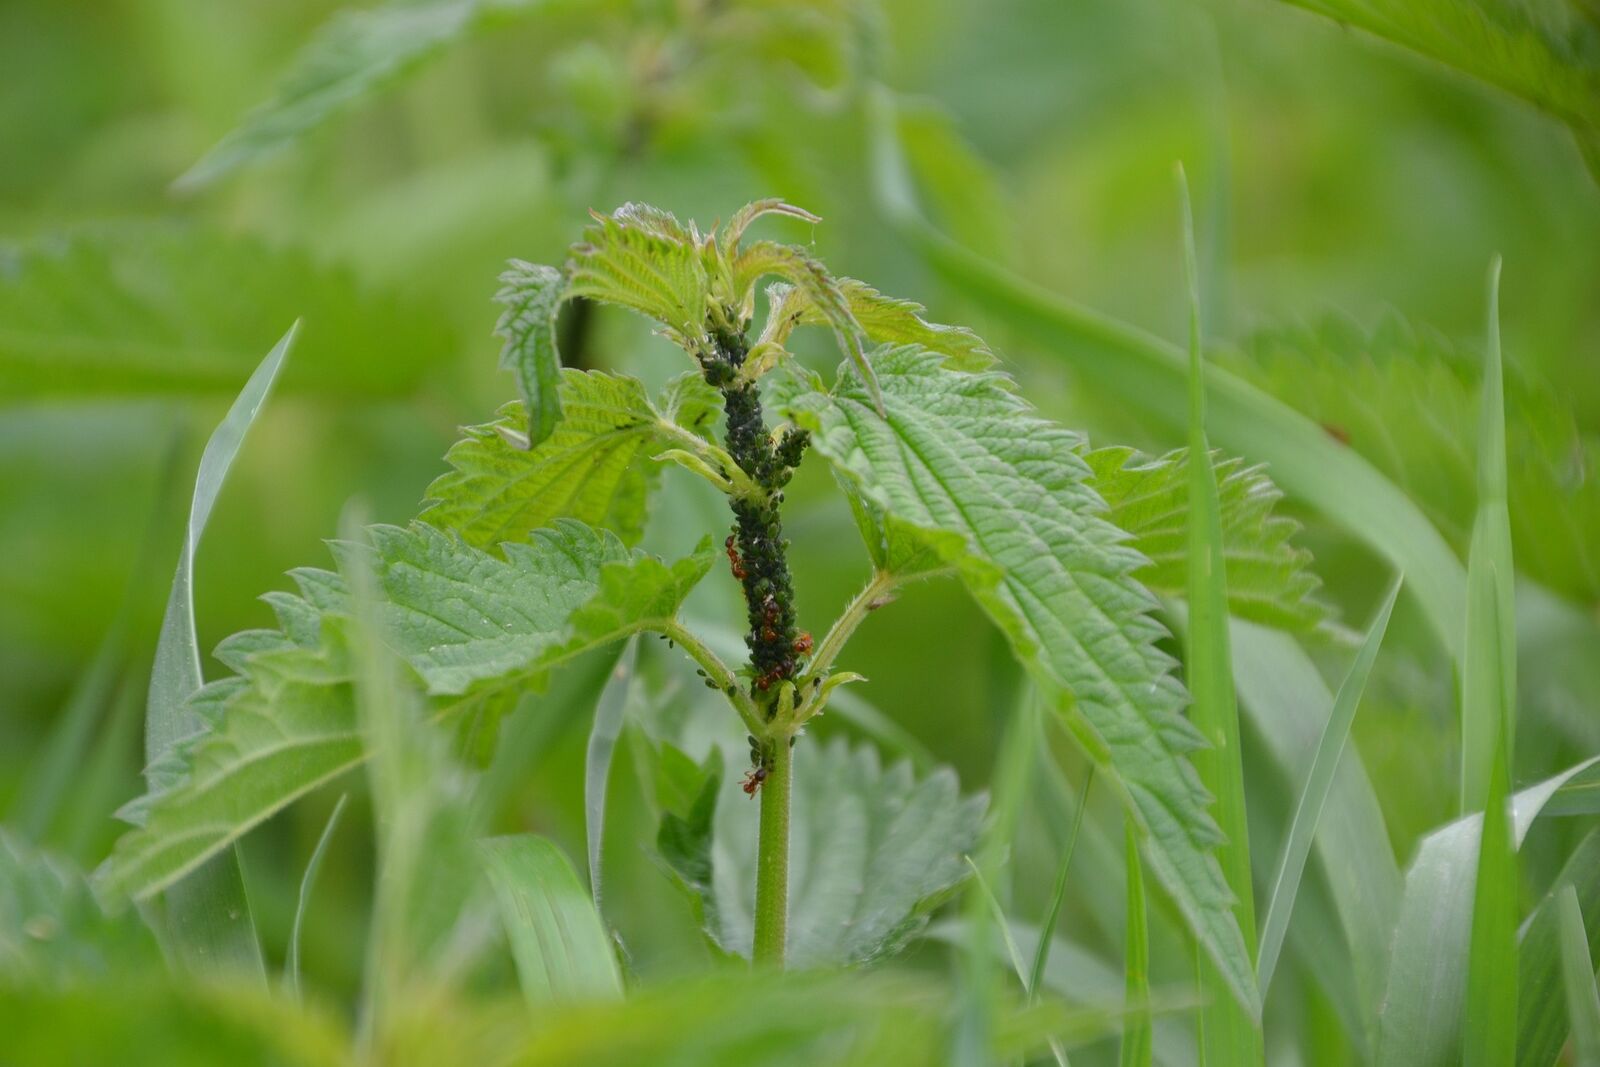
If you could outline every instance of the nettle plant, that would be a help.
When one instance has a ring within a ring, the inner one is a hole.
[[[915,781],[906,766],[883,771],[868,749],[808,745],[804,733],[841,685],[861,679],[838,665],[856,628],[908,583],[943,577],[961,582],[1000,630],[1041,697],[1057,711],[1123,803],[1144,859],[1242,1010],[1259,1015],[1256,976],[1216,850],[1220,835],[1190,753],[1205,746],[1166,651],[1157,597],[1184,595],[1190,472],[1184,453],[1144,458],[1125,448],[1090,449],[1083,437],[1038,415],[972,331],[926,322],[922,307],[830,273],[805,248],[749,237],[749,226],[768,214],[819,222],[801,208],[765,199],[707,231],[637,203],[597,217],[562,268],[515,263],[504,277],[503,356],[524,396],[455,445],[420,517],[408,527],[378,526],[335,546],[339,568],[292,571],[299,592],[268,595],[281,628],[230,637],[216,653],[236,674],[204,686],[184,705],[188,734],[162,755],[102,878],[113,888],[143,899],[179,883],[276,810],[365,760],[374,744],[361,710],[363,617],[399,668],[396,685],[436,721],[487,722],[579,654],[647,632],[684,653],[750,739],[742,790],[760,799],[753,863],[749,841],[711,849],[715,808],[739,787],[710,770],[690,780],[690,803],[664,817],[659,843],[719,946],[770,965],[862,963],[900,946],[964,875],[983,823],[983,800],[961,798],[948,771]],[[1323,615],[1289,520],[1271,514],[1277,494],[1259,469],[1217,463],[1217,518],[1232,614],[1286,628],[1313,627]],[[807,631],[782,527],[785,485],[806,460],[828,464],[860,530],[872,577],[826,630]],[[555,343],[558,308],[579,298],[638,311],[686,354],[688,368],[653,399],[634,377],[561,367]],[[686,468],[725,495],[732,522],[671,563],[635,549],[660,467]],[[744,598],[746,662],[730,664],[679,618],[687,594],[717,565],[728,565]],[[789,899],[792,799],[810,804],[811,835],[856,867],[854,886],[818,899]],[[797,329],[828,329],[846,357],[831,378],[806,370],[787,347]]]

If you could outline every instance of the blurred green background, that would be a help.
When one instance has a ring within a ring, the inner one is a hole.
[[[196,567],[201,646],[272,619],[258,597],[297,564],[321,564],[346,502],[358,497],[380,521],[413,516],[459,425],[486,421],[515,388],[496,368],[494,280],[508,257],[559,263],[590,210],[639,199],[709,223],[757,196],[782,196],[825,217],[815,229],[782,222],[787,239],[811,240],[831,268],[929,305],[931,318],[977,327],[1041,408],[1103,443],[1181,444],[936,278],[882,218],[872,191],[866,91],[879,82],[899,93],[901,131],[926,207],[944,232],[1038,285],[1176,341],[1186,322],[1173,162],[1184,161],[1196,196],[1207,330],[1222,360],[1345,437],[1415,498],[1461,551],[1471,527],[1477,384],[1489,259],[1500,253],[1517,556],[1526,579],[1524,713],[1518,779],[1540,777],[1600,748],[1600,660],[1590,639],[1600,603],[1600,193],[1565,125],[1499,90],[1275,0],[905,0],[791,3],[558,2],[471,39],[284,151],[193,190],[173,184],[257,103],[336,4],[311,0],[2,0],[0,21],[0,805],[25,783],[57,714],[104,647],[107,788],[75,800],[48,838],[86,864],[101,858],[117,830],[107,815],[138,788],[140,702],[198,447],[261,356],[296,317],[304,337],[219,503]],[[1003,644],[954,587],[917,588],[866,627],[847,665],[874,680],[864,694],[974,788],[985,785],[1016,684]],[[1419,835],[1455,812],[1455,683],[1413,609],[1406,603],[1356,730],[1402,864]],[[642,972],[667,973],[699,958],[687,910],[645,852],[655,830],[631,776],[618,775],[608,836],[612,909]],[[867,573],[846,511],[819,470],[797,479],[789,519],[803,622],[822,628]],[[351,830],[325,872],[306,962],[317,982],[346,989],[357,980],[370,856]],[[245,843],[244,858],[268,948],[282,944],[300,871],[333,801],[331,794],[298,806]],[[582,847],[582,724],[570,724],[500,821]],[[568,362],[626,370],[656,384],[685,368],[678,353],[621,311],[567,311]],[[1385,568],[1316,515],[1302,514],[1327,596],[1351,626],[1362,626],[1388,578]],[[724,526],[715,501],[674,470],[646,545],[677,552]],[[1023,837],[1011,871],[1024,912],[1042,906],[1054,860]],[[699,617],[732,622],[739,605],[720,572],[691,602]],[[1544,624],[1566,644],[1527,636]]]

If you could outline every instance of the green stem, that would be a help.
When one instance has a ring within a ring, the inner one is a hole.
[[[808,675],[825,675],[834,661],[856,629],[869,613],[876,609],[898,584],[899,578],[887,572],[877,571],[869,583],[851,601],[816,647],[808,666]]]
[[[788,909],[788,871],[793,752],[786,737],[778,737],[769,742],[772,747],[766,777],[761,789],[753,959],[758,966],[783,967],[785,956]]]
[[[762,734],[767,727],[750,695],[739,686],[737,678],[721,659],[695,634],[674,620],[656,628],[657,632],[669,638],[704,670],[708,679],[721,691],[752,734]]]

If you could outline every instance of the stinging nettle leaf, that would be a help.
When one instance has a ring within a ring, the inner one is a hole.
[[[513,259],[500,279],[503,284],[495,299],[507,308],[496,325],[496,333],[505,340],[499,364],[515,374],[526,406],[528,443],[531,448],[545,441],[563,416],[560,395],[560,360],[556,339],[556,316],[566,296],[566,278],[557,269]]]
[[[1310,568],[1311,554],[1291,542],[1301,525],[1273,511],[1282,496],[1261,465],[1248,466],[1237,457],[1213,460],[1221,519],[1222,554],[1227,570],[1227,602],[1231,616],[1295,632],[1312,629],[1327,619],[1330,609],[1313,595],[1322,583]],[[1161,595],[1182,595],[1185,581],[1188,502],[1188,450],[1177,450],[1156,459],[1115,445],[1081,453],[1094,473],[1094,487],[1108,506],[1106,519],[1133,536],[1132,544],[1149,562],[1135,575],[1145,585]]]
[[[733,262],[733,285],[747,311],[752,298],[755,283],[766,275],[776,275],[789,282],[802,306],[819,321],[831,327],[841,350],[847,355],[865,383],[877,409],[882,413],[882,397],[875,373],[862,346],[862,327],[856,320],[840,281],[832,276],[821,263],[800,248],[763,240],[743,249]],[[775,307],[775,313],[782,316],[785,312]]]
[[[923,540],[954,569],[1002,630],[1035,680],[1056,697],[1084,745],[1119,785],[1143,832],[1146,857],[1240,1002],[1252,1012],[1260,1010],[1252,968],[1213,849],[1219,837],[1206,794],[1185,755],[1204,742],[1180,713],[1186,697],[1167,656],[1155,646],[1166,632],[1150,614],[1154,598],[1131,576],[1145,561],[1106,519],[1076,435],[1038,417],[1001,374],[951,371],[936,354],[908,346],[875,352],[887,418],[877,416],[870,397],[852,375],[843,374],[831,395],[791,375],[779,387],[778,407],[813,434],[813,444],[858,491],[882,517],[883,559],[914,554],[898,546]]]
[[[648,206],[629,203],[610,215],[592,213],[596,223],[585,231],[583,240],[572,246],[566,270],[569,281],[568,295],[626,307],[661,323],[672,341],[693,351],[706,347],[707,277],[704,259],[690,232],[670,214]]]
[[[565,517],[614,531],[628,544],[642,536],[648,499],[657,470],[648,457],[678,440],[652,405],[641,383],[630,377],[567,368],[560,372],[559,393],[564,416],[545,440],[529,449],[521,432],[525,408],[516,402],[503,408],[494,422],[469,428],[445,456],[452,469],[431,483],[420,520],[459,535],[467,544],[484,548],[525,539],[529,532]],[[670,399],[681,399],[683,390],[671,391]]]
[[[997,361],[986,342],[970,329],[928,322],[922,317],[926,309],[916,302],[887,296],[863,282],[848,278],[838,278],[837,286],[852,317],[867,339],[878,344],[915,344],[945,356],[950,365],[958,369],[972,371],[987,369]],[[779,331],[778,341],[794,325],[833,325],[827,314],[809,299],[807,292],[790,286],[787,291],[779,290],[772,313],[782,324],[768,327]]]
[[[556,666],[592,648],[672,621],[684,597],[716,558],[707,541],[696,554],[672,564],[626,549],[616,537],[564,519],[524,544],[506,545],[501,559],[418,522],[408,528],[372,527],[371,546],[334,545],[346,567],[369,562],[376,580],[383,639],[428,696],[430,718],[498,713]],[[189,704],[207,727],[178,746],[169,763],[177,781],[136,801],[146,823],[123,837],[101,875],[110,887],[141,898],[171,883],[295,798],[361,763],[365,753],[353,699],[347,582],[339,573],[304,570],[293,573],[302,593],[274,600],[285,630],[244,633],[225,642],[217,654],[243,673],[206,685]]]
[[[924,925],[928,910],[966,877],[965,855],[976,843],[986,803],[982,797],[961,797],[954,773],[944,768],[917,780],[908,761],[885,768],[871,746],[851,747],[838,738],[825,745],[809,744],[796,747],[790,866],[788,965],[797,969],[865,963],[898,950]],[[737,790],[720,788],[720,759],[707,766],[701,791],[686,816],[669,814],[663,819],[659,844],[664,857],[694,898],[708,935],[720,949],[748,957],[753,943],[757,808]]]

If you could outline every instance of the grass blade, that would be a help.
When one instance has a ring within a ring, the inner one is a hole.
[[[965,860],[973,874],[977,889],[988,904],[1017,979],[1032,996],[1028,973],[1024,968],[1022,956],[1012,931],[1011,925],[1001,905],[977,865],[969,856]],[[1059,1042],[1052,1038],[1047,1042],[1059,1067],[1069,1067],[1065,1051]]]
[[[598,912],[568,859],[554,843],[533,834],[487,838],[480,845],[516,963],[523,994],[531,1005],[620,997],[623,988],[613,950]]]
[[[586,750],[584,793],[585,797],[585,825],[590,888],[595,910],[602,913],[601,861],[605,820],[606,794],[613,755],[624,721],[627,704],[634,684],[638,637],[629,639],[596,704],[592,728]]]
[[[1301,793],[1272,886],[1263,927],[1258,964],[1258,980],[1265,996],[1275,971],[1306,864],[1321,819],[1333,789],[1336,772],[1346,747],[1355,714],[1385,635],[1402,581],[1397,575],[1371,625],[1359,654],[1340,686],[1316,750],[1309,775]]]
[[[1589,941],[1575,888],[1569,882],[1560,889],[1557,899],[1559,922],[1562,970],[1575,1064],[1579,1067],[1597,1067],[1600,1063],[1600,991],[1597,987],[1594,964],[1589,952]]]
[[[293,994],[298,997],[301,991],[300,954],[304,918],[321,864],[348,800],[348,794],[341,794],[332,811],[306,866],[300,885],[288,946],[285,968],[288,985]]]
[[[1462,809],[1470,812],[1482,804],[1484,823],[1477,863],[1466,986],[1465,1067],[1510,1067],[1516,1056],[1518,879],[1516,853],[1506,812],[1515,729],[1515,645],[1513,589],[1514,574],[1507,503],[1505,439],[1498,319],[1499,259],[1494,260],[1489,277],[1487,356],[1484,377],[1478,464],[1479,500],[1469,559],[1466,651],[1462,693]]]
[[[1127,902],[1124,961],[1126,1003],[1134,1008],[1125,1021],[1119,1059],[1120,1067],[1150,1067],[1153,1053],[1153,1036],[1149,1007],[1149,935],[1142,867],[1136,834],[1130,822],[1125,828],[1126,896]]]
[[[1203,784],[1215,800],[1214,814],[1225,841],[1216,847],[1217,858],[1234,899],[1233,911],[1254,964],[1256,930],[1237,705],[1231,665],[1226,574],[1217,486],[1206,431],[1199,287],[1193,220],[1187,179],[1180,164],[1177,177],[1182,211],[1185,271],[1189,300],[1189,498],[1187,595],[1189,606],[1185,659],[1186,681],[1192,698],[1191,719],[1211,746],[1193,753],[1192,760]],[[1243,1065],[1265,1061],[1258,1022],[1240,1007],[1214,966],[1202,953],[1199,964],[1203,994],[1208,998],[1199,1015],[1201,1064]]]
[[[1406,875],[1406,885],[1393,941],[1387,987],[1383,1002],[1376,1062],[1379,1067],[1438,1067],[1459,1062],[1465,990],[1473,912],[1474,880],[1483,828],[1482,814],[1470,815],[1437,830],[1423,840]],[[1562,786],[1600,762],[1596,755],[1517,793],[1511,800],[1510,843],[1518,848],[1532,824],[1547,811],[1546,805]]]
[[[1314,422],[1223,369],[1207,365],[1204,376],[1217,444],[1230,452],[1270,464],[1274,482],[1290,494],[1306,502],[1407,575],[1407,585],[1441,643],[1459,661],[1462,649],[1461,621],[1465,610],[1465,575],[1457,557],[1434,526],[1404,492],[1353,451],[1341,445]],[[885,90],[875,96],[876,193],[885,217],[938,275],[1051,355],[1069,364],[1078,376],[1170,428],[1182,427],[1187,409],[1187,362],[1181,349],[1133,327],[1050,294],[950,240],[923,219],[898,149],[891,96]]]
[[[207,443],[201,457],[188,522],[152,668],[145,721],[147,777],[153,790],[169,784],[159,762],[179,740],[204,726],[186,701],[203,683],[192,593],[194,556],[218,495],[248,430],[268,396],[298,332],[298,322],[282,338],[255,371]],[[202,971],[241,970],[264,978],[265,969],[235,850],[214,858],[168,892],[166,900],[167,934],[178,954],[194,967]]]
[[[1480,844],[1473,902],[1467,976],[1463,1067],[1512,1067],[1516,1057],[1518,951],[1517,947],[1518,895],[1517,859],[1506,808],[1508,775],[1503,744],[1496,749]]]
[[[1302,921],[1288,924],[1287,945],[1304,960],[1352,1033],[1368,1051],[1376,1046],[1378,1012],[1390,967],[1390,943],[1400,911],[1404,880],[1393,853],[1383,812],[1359,751],[1349,745],[1335,771],[1333,788],[1312,841],[1312,854],[1293,907]],[[1335,699],[1315,663],[1291,634],[1233,620],[1234,669],[1241,705],[1264,758],[1273,763],[1275,774],[1255,776],[1251,784],[1274,811],[1292,812],[1331,715]],[[1275,865],[1288,837],[1280,835],[1270,853],[1257,856]],[[1269,883],[1275,871],[1265,864],[1260,873]]]
[[[526,695],[503,726],[501,738],[488,767],[476,785],[474,800],[476,818],[490,826],[533,769],[566,729],[583,718],[597,704],[624,647],[620,642],[587,652],[555,674],[546,693]]]
[[[1068,875],[1095,774],[1095,765],[1091,761],[1075,809],[1072,825],[1062,857],[1053,889],[1051,904],[1039,934],[1039,938],[1026,986],[1030,999],[1037,999],[1048,963],[1051,944],[1057,927],[1066,892]]]
[[[1568,889],[1575,893],[1581,914],[1589,917],[1583,950],[1592,960],[1600,946],[1600,854],[1600,827],[1587,833],[1567,857],[1561,869],[1523,927],[1519,943],[1518,1014],[1518,1067],[1548,1067],[1556,1062],[1573,1031],[1563,973],[1566,932],[1562,929],[1561,900]],[[1546,806],[1546,814],[1554,813],[1554,803]]]
[[[1478,500],[1469,556],[1466,643],[1462,674],[1462,759],[1461,812],[1482,811],[1490,786],[1489,777],[1497,747],[1504,745],[1506,766],[1513,766],[1516,677],[1516,649],[1513,560],[1507,494],[1504,405],[1498,318],[1498,289],[1500,264],[1497,258],[1489,271],[1487,349],[1484,372],[1478,459]]]

